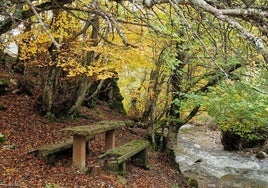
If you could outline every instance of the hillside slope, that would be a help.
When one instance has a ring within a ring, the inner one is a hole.
[[[0,97],[0,105],[2,105],[0,112],[0,131],[4,136],[6,140],[4,143],[0,143],[0,187],[6,187],[10,186],[21,187],[54,187],[79,187],[168,187],[186,187],[187,182],[184,176],[175,168],[173,164],[164,153],[149,151],[149,158],[150,170],[144,170],[129,164],[127,166],[127,174],[125,178],[106,174],[101,166],[97,175],[93,177],[87,174],[80,173],[75,169],[71,167],[71,154],[62,156],[55,166],[51,166],[39,160],[30,152],[46,144],[60,141],[65,138],[58,131],[64,127],[87,124],[101,120],[122,120],[128,118],[124,116],[114,112],[107,107],[104,103],[100,103],[93,109],[82,108],[83,117],[75,118],[66,117],[53,120],[47,119],[38,115],[34,109],[36,99],[36,95],[30,96],[24,94],[12,93],[11,90]],[[135,127],[134,130],[122,129],[116,133],[116,145],[120,145],[130,140],[137,138],[146,138],[146,131]],[[90,144],[90,152],[87,156],[87,165],[94,163],[97,156],[104,152],[104,135],[98,135]],[[1,76],[10,82],[9,74],[4,74],[2,68],[0,77]]]

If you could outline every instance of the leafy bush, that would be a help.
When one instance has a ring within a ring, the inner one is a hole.
[[[206,100],[208,100],[204,103],[209,114],[215,118],[222,131],[225,132],[233,133],[238,136],[243,140],[248,141],[253,141],[265,139],[268,137],[268,115],[267,117],[268,109],[268,95],[265,93],[251,86],[241,82],[235,84],[230,81],[226,81],[216,88],[211,88]]]

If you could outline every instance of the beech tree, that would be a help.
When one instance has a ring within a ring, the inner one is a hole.
[[[96,81],[105,79],[114,75],[114,68],[111,64],[112,59],[110,53],[109,45],[114,45],[109,38],[116,32],[121,40],[121,42],[127,46],[132,46],[127,41],[113,16],[104,8],[110,8],[97,1],[87,2],[78,2],[69,1],[59,2],[55,1],[47,2],[34,2],[27,0],[16,3],[14,2],[7,2],[2,6],[9,8],[12,14],[3,10],[2,15],[3,21],[1,26],[2,30],[0,32],[4,33],[10,30],[12,25],[18,24],[21,22],[26,23],[33,19],[38,19],[27,32],[20,34],[19,39],[20,49],[19,60],[26,62],[43,62],[35,66],[44,66],[48,68],[43,85],[43,93],[41,99],[41,111],[45,114],[49,114],[53,113],[53,107],[57,107],[64,106],[69,108],[68,113],[72,115],[82,104],[90,86]],[[67,71],[68,77],[77,77],[72,81],[79,80],[79,87],[70,91],[65,95],[61,92],[64,88],[60,86],[67,85],[59,83],[63,81],[66,82],[66,78],[62,80]],[[62,93],[61,100],[56,100],[58,92]],[[74,94],[73,90],[77,91],[75,97],[67,97]],[[102,46],[98,46],[99,41],[103,41]],[[48,15],[43,13],[50,10]],[[105,48],[103,44],[108,45]],[[100,84],[104,83],[101,80]],[[60,111],[66,111],[61,109]]]

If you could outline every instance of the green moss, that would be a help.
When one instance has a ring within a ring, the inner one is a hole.
[[[6,91],[8,87],[8,82],[6,80],[2,79],[0,79],[0,94],[4,94]]]
[[[4,134],[3,136],[0,132],[0,143],[4,143],[5,141]]]
[[[174,149],[167,149],[168,155],[171,160],[175,161],[176,157],[176,154]]]
[[[124,163],[119,164],[118,174],[122,176],[125,176],[126,174],[126,162],[122,162]]]
[[[134,156],[131,159],[132,163],[135,164],[135,165],[143,168],[149,170],[148,159],[148,153],[147,149],[144,149],[144,150],[138,153]]]
[[[194,179],[190,178],[188,181],[189,186],[192,188],[198,188],[198,183],[196,179]]]

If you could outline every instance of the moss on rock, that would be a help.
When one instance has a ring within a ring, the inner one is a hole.
[[[198,188],[198,181],[196,179],[190,178],[188,181],[189,187],[194,188]]]

